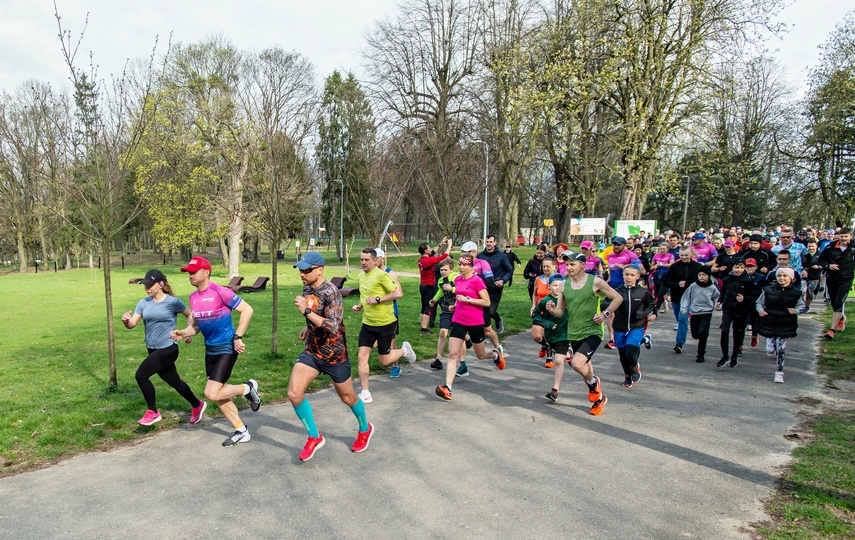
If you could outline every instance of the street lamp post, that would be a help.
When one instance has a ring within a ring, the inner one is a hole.
[[[488,143],[479,139],[477,139],[472,142],[485,144],[485,164],[484,207],[483,237],[483,242],[486,242],[486,238],[488,233],[488,189],[487,191],[488,183],[489,159],[489,148]]]
[[[339,241],[340,245],[339,252],[340,262],[343,262],[344,258],[344,246],[343,227],[344,193],[344,185],[343,180],[339,179],[334,179],[332,180],[340,184],[341,184],[341,190],[340,213],[340,236]]]

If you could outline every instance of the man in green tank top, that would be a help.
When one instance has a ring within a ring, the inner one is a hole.
[[[566,310],[568,318],[568,336],[573,354],[568,363],[583,379],[589,387],[588,398],[593,404],[590,411],[591,415],[600,415],[607,400],[601,389],[600,378],[595,376],[591,360],[593,353],[597,350],[603,339],[603,323],[622,302],[622,297],[603,280],[585,272],[586,256],[580,253],[574,253],[567,258],[567,280],[558,298],[558,312],[554,313],[559,316]],[[601,295],[611,300],[606,310],[600,311],[600,303]],[[559,380],[556,380],[554,389],[557,398]]]

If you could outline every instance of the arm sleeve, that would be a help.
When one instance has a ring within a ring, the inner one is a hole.
[[[756,302],[756,309],[758,312],[763,311],[765,311],[765,291],[762,291]]]

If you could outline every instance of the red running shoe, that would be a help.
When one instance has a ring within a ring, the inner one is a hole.
[[[751,347],[756,347],[759,343],[759,337],[756,335],[752,335],[750,345],[751,343]]]
[[[600,400],[594,402],[590,410],[590,415],[598,416],[602,414],[603,408],[607,402],[607,396],[603,396]]]
[[[601,389],[600,378],[595,375],[595,383],[593,386],[589,385],[588,387],[589,389],[588,398],[590,402],[597,402],[603,397]]]
[[[313,457],[316,451],[320,448],[324,446],[325,442],[323,435],[319,433],[319,437],[315,438],[309,436],[307,442],[299,456],[300,461],[307,461]]]
[[[545,347],[542,347],[538,354],[538,357],[541,358],[545,358],[547,354],[547,351]]]
[[[368,426],[368,430],[364,432],[359,432],[357,438],[352,447],[352,451],[357,453],[365,451],[368,448],[370,439],[372,437],[374,430],[373,424],[369,423]]]

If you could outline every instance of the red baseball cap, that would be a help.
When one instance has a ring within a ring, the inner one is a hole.
[[[746,259],[745,260],[745,265],[748,266],[759,266],[754,258],[748,258]]]
[[[193,257],[189,263],[185,267],[181,268],[181,272],[185,272],[194,273],[201,269],[205,269],[211,272],[212,268],[210,262],[206,258],[200,257]]]

